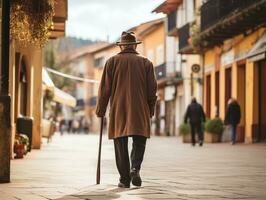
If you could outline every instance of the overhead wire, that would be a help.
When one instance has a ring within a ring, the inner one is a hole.
[[[61,72],[47,67],[44,68],[49,72],[65,78],[71,79],[73,80],[80,81],[88,83],[99,83],[99,80],[89,79],[85,78],[72,75]]]

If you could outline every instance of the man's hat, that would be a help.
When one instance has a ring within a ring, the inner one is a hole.
[[[117,45],[125,45],[138,44],[142,43],[141,41],[137,41],[135,36],[134,32],[122,32],[121,38],[120,41],[116,42]]]

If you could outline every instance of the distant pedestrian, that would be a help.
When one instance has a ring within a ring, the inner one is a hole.
[[[189,119],[189,121],[191,129],[191,133],[192,145],[195,146],[196,142],[195,136],[196,132],[198,135],[199,145],[202,146],[203,144],[203,137],[202,122],[205,122],[205,114],[201,105],[198,103],[197,102],[196,98],[192,98],[192,102],[191,103],[187,108],[186,115],[185,113],[185,118],[184,122],[187,123]]]
[[[61,119],[59,123],[59,130],[61,135],[63,135],[65,130],[66,130],[65,119]]]
[[[228,102],[228,105],[225,118],[225,124],[228,124],[230,126],[231,134],[231,143],[233,146],[236,142],[236,134],[237,126],[240,122],[241,116],[241,111],[240,107],[238,103],[235,99],[231,98]]]
[[[109,100],[110,98],[109,131],[109,139],[113,139],[115,149],[116,163],[120,176],[120,181],[117,187],[129,188],[131,183],[136,186],[141,186],[142,182],[141,178],[139,174],[144,155],[146,143],[146,139],[150,137],[150,119],[154,114],[154,109],[157,97],[156,96],[157,85],[154,72],[153,64],[146,58],[140,56],[136,50],[137,45],[142,42],[137,41],[133,32],[123,32],[120,41],[116,44],[120,46],[121,52],[109,59],[106,63],[103,73],[99,89],[98,99],[96,113],[98,117],[104,117]],[[131,156],[131,168],[130,165],[128,150],[128,137],[132,137],[133,141]]]

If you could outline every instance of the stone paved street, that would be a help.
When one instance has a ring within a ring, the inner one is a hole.
[[[42,151],[33,151],[24,160],[12,160],[12,183],[0,185],[0,200],[45,200],[49,199],[66,200],[91,200],[132,199],[136,200],[141,199],[212,199],[255,199],[266,200],[266,144],[246,145],[243,144],[234,146],[227,144],[207,144],[202,147],[192,147],[188,144],[182,144],[179,138],[175,138],[155,137],[148,141],[146,155],[143,167],[142,175],[144,182],[142,188],[120,189],[116,187],[118,177],[114,162],[113,143],[105,138],[103,142],[102,160],[102,181],[101,185],[95,186],[95,178],[98,138],[97,135],[68,135],[62,136],[56,135],[51,143],[47,145],[45,140]]]

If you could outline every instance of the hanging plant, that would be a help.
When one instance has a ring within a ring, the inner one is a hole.
[[[198,24],[194,23],[193,23],[190,28],[191,42],[192,45],[195,50],[199,50],[200,49],[202,40],[200,36],[200,28]]]
[[[28,44],[32,44],[36,46],[40,46],[41,47],[45,45],[49,38],[49,30],[52,26],[52,19],[54,15],[54,0],[11,0],[10,11],[11,9],[10,26],[10,30],[11,38],[18,41],[22,45],[24,46]]]
[[[54,92],[50,91],[51,90],[47,90],[46,89],[44,98],[49,101],[52,101],[54,97]]]

